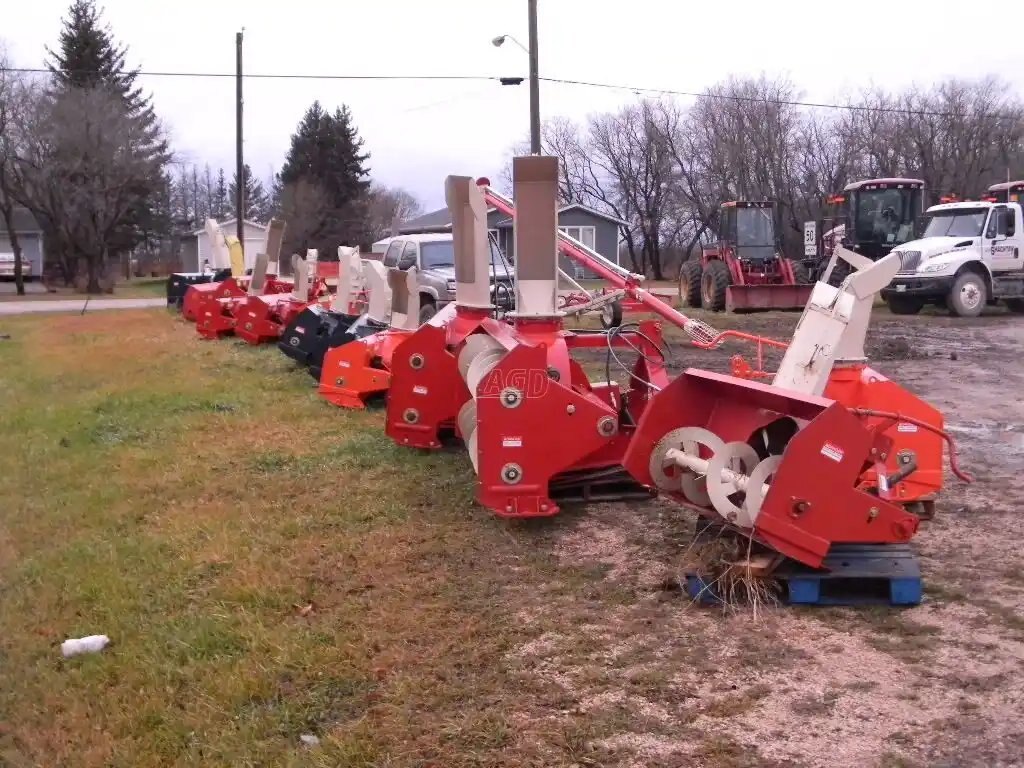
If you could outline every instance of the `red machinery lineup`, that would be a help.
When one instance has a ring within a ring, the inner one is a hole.
[[[182,310],[204,339],[234,334],[252,344],[279,339],[281,349],[319,375],[319,394],[342,408],[363,408],[372,396],[386,396],[385,431],[398,445],[436,449],[448,438],[461,439],[476,474],[476,501],[498,515],[508,517],[551,516],[565,503],[663,495],[764,549],[816,570],[827,566],[828,552],[840,544],[900,545],[912,539],[942,488],[944,440],[948,444],[953,472],[966,481],[938,411],[868,366],[862,349],[875,294],[890,281],[898,265],[887,257],[873,263],[840,247],[832,257],[846,259],[855,270],[840,288],[817,282],[789,344],[735,331],[721,332],[684,315],[642,287],[642,281],[557,230],[557,158],[533,156],[513,159],[514,203],[468,177],[448,177],[445,188],[455,255],[456,301],[419,326],[416,274],[361,260],[353,249],[339,249],[339,285],[331,305],[322,279],[309,280],[310,265],[297,257],[294,285],[265,275],[268,254],[261,254],[250,277],[189,287]],[[709,350],[730,341],[756,345],[755,366],[735,356],[730,376],[691,368],[670,379],[661,329],[663,321],[682,329],[695,346]],[[490,205],[515,219],[515,301],[513,310],[499,314],[492,305],[486,213]],[[561,252],[601,276],[612,288],[569,308],[559,301],[557,253]],[[656,316],[603,331],[566,329],[566,313],[600,308],[622,299]],[[626,386],[589,378],[583,363],[596,360],[596,349],[629,378]],[[778,372],[764,371],[764,346],[785,350]],[[636,359],[632,366],[620,363],[624,352]]]

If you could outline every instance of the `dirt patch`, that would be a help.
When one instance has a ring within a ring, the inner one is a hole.
[[[934,520],[916,538],[926,579],[926,603],[912,610],[868,609],[800,610],[783,606],[752,615],[696,607],[664,577],[678,575],[693,518],[664,502],[636,505],[601,505],[558,530],[552,545],[560,566],[586,575],[584,588],[530,609],[531,622],[545,631],[513,656],[526,675],[539,675],[559,686],[565,710],[556,717],[587,735],[585,755],[606,766],[746,765],[829,766],[1020,765],[1024,711],[1024,572],[1019,565],[1018,511],[1024,504],[1024,405],[1016,393],[1024,390],[1024,321],[1002,315],[964,323],[940,315],[895,319],[882,312],[872,327],[866,347],[877,370],[940,408],[959,444],[963,464],[979,476],[969,487],[949,477]],[[726,371],[735,347],[706,353],[676,343],[673,368],[696,366]],[[795,315],[748,316],[741,327],[779,338],[790,335]],[[630,587],[633,600],[622,601],[622,587]]]

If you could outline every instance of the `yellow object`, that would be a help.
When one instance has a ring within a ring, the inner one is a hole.
[[[233,277],[240,277],[244,275],[245,267],[243,247],[239,240],[234,236],[228,236],[225,238],[228,248],[230,257],[231,271]]]

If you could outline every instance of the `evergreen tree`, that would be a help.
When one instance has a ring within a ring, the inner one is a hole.
[[[231,207],[231,203],[228,194],[228,185],[223,167],[218,169],[217,179],[213,188],[213,202],[211,206],[211,217],[219,221],[222,221],[230,217]]]
[[[279,200],[294,197],[288,191],[301,185],[306,188],[306,194],[315,189],[317,198],[324,201],[322,220],[316,228],[318,241],[315,246],[323,253],[334,253],[339,244],[358,244],[366,239],[365,212],[369,188],[368,169],[365,164],[369,157],[363,150],[363,141],[359,136],[347,106],[338,107],[332,115],[317,100],[306,112],[291,139],[290,147],[278,178],[281,188],[277,196]]]
[[[254,177],[249,166],[246,163],[243,167],[243,176],[244,180],[243,191],[244,219],[265,223],[271,217],[271,202],[261,182]],[[233,209],[237,205],[236,199],[238,183],[237,172],[228,188],[229,202]]]

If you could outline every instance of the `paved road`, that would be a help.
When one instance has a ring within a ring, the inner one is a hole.
[[[0,303],[0,316],[45,312],[81,312],[86,304],[84,299],[68,300],[7,301]],[[115,309],[133,309],[159,307],[166,306],[166,300],[162,298],[143,298],[139,299],[89,299],[85,308],[86,312]]]

